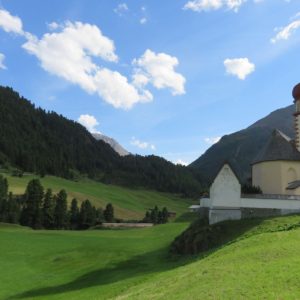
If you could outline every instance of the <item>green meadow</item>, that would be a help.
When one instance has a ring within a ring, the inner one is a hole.
[[[22,177],[13,177],[8,174],[4,173],[2,174],[8,179],[9,189],[14,194],[23,194],[29,181],[34,178],[39,178],[44,188],[51,188],[55,193],[62,189],[65,189],[68,195],[68,199],[70,202],[73,198],[77,198],[80,202],[88,199],[97,207],[105,207],[107,203],[112,203],[114,207],[116,217],[126,219],[140,219],[144,217],[146,210],[152,208],[156,205],[160,208],[167,207],[169,211],[172,211],[176,212],[178,216],[187,212],[189,206],[195,202],[190,199],[182,198],[180,196],[141,189],[133,189],[112,185],[108,185],[86,179],[81,180],[76,182],[52,176],[45,176],[44,178],[40,178],[34,175],[26,174]]]
[[[168,256],[168,249],[172,240],[187,227],[188,223],[175,222],[144,229],[119,230],[57,231],[35,231],[30,229],[4,224],[0,225],[0,299],[204,299],[300,299],[300,232],[299,228],[300,216],[289,216],[256,221],[251,228],[246,225],[244,233],[240,229],[242,221],[232,223],[239,233],[235,238],[218,248],[196,256],[181,258]]]

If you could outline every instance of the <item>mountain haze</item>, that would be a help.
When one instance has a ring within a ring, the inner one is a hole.
[[[251,164],[261,148],[263,147],[274,129],[278,129],[292,138],[294,138],[293,119],[294,106],[290,104],[290,106],[280,109],[274,111],[267,116],[259,120],[245,129],[222,137],[219,142],[210,147],[205,153],[192,163],[190,165],[191,168],[198,169],[207,181],[211,181],[220,167],[226,161],[230,161],[243,182],[246,182],[251,176]]]

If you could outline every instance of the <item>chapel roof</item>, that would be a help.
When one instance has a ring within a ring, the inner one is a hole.
[[[258,154],[252,163],[253,164],[266,161],[286,160],[291,161],[300,161],[300,152],[298,152],[295,146],[294,140],[289,137],[277,129],[273,131],[271,136],[265,145]]]

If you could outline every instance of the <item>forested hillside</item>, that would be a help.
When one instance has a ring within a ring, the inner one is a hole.
[[[197,195],[201,189],[199,178],[194,171],[182,166],[177,166],[160,157],[152,156],[144,157],[136,155],[120,156],[107,144],[101,140],[97,141],[83,126],[54,112],[48,112],[35,106],[12,89],[7,87],[0,87],[0,163],[1,167],[13,166],[25,171],[32,172],[42,175],[49,174],[69,178],[74,178],[80,174],[84,174],[91,178],[99,180],[103,182],[136,187],[142,186],[148,188],[187,195]]]

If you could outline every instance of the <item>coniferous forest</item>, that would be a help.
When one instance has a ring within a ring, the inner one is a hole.
[[[109,145],[102,141],[98,141],[81,125],[53,112],[48,112],[35,106],[12,89],[7,87],[0,87],[0,168],[14,167],[19,169],[21,174],[24,171],[38,174],[42,176],[46,174],[59,176],[70,179],[75,179],[79,175],[84,175],[88,177],[105,183],[122,185],[132,187],[143,187],[166,192],[178,193],[187,196],[197,196],[201,190],[201,178],[197,171],[183,166],[175,165],[162,158],[153,155],[144,157],[137,155],[128,155],[124,157],[119,156]]]
[[[78,230],[87,229],[103,222],[113,222],[117,221],[114,216],[114,209],[112,204],[108,203],[105,209],[94,207],[89,200],[85,200],[80,205],[75,197],[69,206],[67,202],[67,193],[63,189],[56,194],[52,193],[51,189],[45,190],[38,179],[31,180],[28,184],[24,195],[14,195],[8,192],[8,184],[7,179],[0,175],[0,222],[19,224],[30,227],[34,229],[67,229]]]

